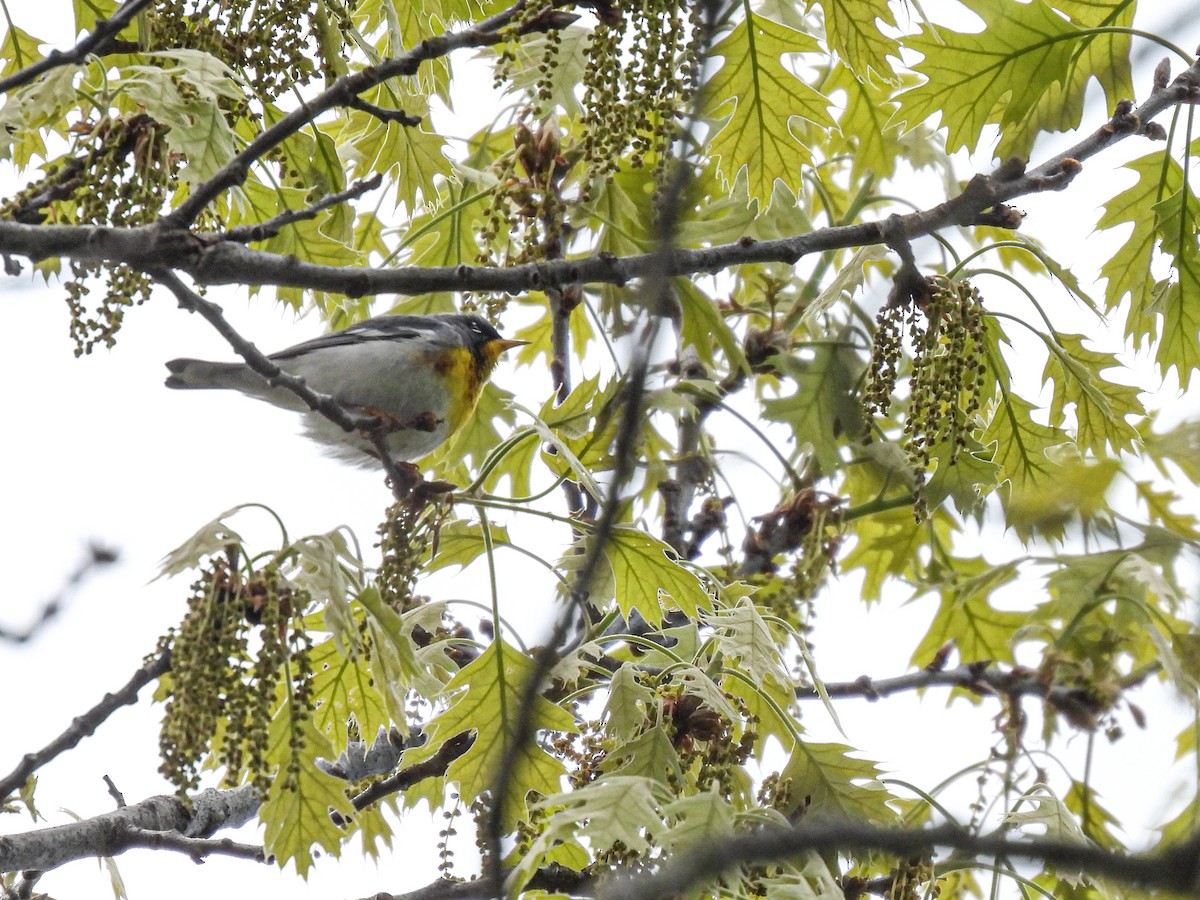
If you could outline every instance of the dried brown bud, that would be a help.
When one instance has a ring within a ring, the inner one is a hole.
[[[723,737],[727,729],[726,722],[719,713],[704,706],[701,700],[694,695],[686,694],[673,702],[668,701],[666,705],[670,713],[672,722],[676,730],[675,742],[677,746],[686,740],[693,739],[712,741]]]
[[[1164,127],[1160,123],[1154,122],[1148,122],[1143,127],[1142,133],[1147,138],[1154,141],[1165,141],[1167,138],[1167,133]]]
[[[1024,174],[1026,167],[1026,161],[1018,157],[1013,156],[1007,160],[994,172],[992,177],[997,181],[1002,182],[1012,181]]]
[[[1113,129],[1114,133],[1123,134],[1133,133],[1141,129],[1141,123],[1139,117],[1133,113],[1133,102],[1128,100],[1123,100],[1118,103],[1112,119],[1110,123]]]
[[[1156,65],[1153,75],[1153,91],[1159,91],[1164,90],[1168,85],[1170,77],[1170,59],[1165,57]]]
[[[942,671],[945,668],[949,655],[954,648],[954,642],[947,642],[938,649],[930,663],[925,667],[925,671],[936,672]]]

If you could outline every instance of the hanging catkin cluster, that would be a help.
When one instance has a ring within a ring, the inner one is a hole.
[[[902,354],[903,337],[906,333],[914,351],[909,385],[909,406],[904,424],[903,443],[913,466],[915,485],[915,512],[920,519],[926,515],[924,484],[933,448],[945,445],[948,449],[941,457],[942,465],[953,465],[977,424],[976,420],[985,373],[985,326],[981,295],[970,283],[939,276],[929,279],[930,290],[918,303],[887,305],[878,316],[869,383],[863,397],[868,414],[886,415],[891,405]]]
[[[154,5],[153,12],[147,17],[146,50],[177,50],[183,48],[205,51],[240,74],[259,98],[269,100],[308,82],[318,71],[314,61],[316,41],[311,35],[314,27],[314,0],[166,0]]]
[[[180,161],[170,153],[164,136],[166,129],[142,112],[124,116],[104,116],[97,121],[80,123],[72,129],[73,149],[70,154],[48,165],[43,176],[0,206],[0,219],[38,225],[49,220],[55,224],[136,226],[155,221],[176,184]],[[71,320],[70,330],[77,356],[89,353],[97,344],[113,345],[127,309],[149,298],[149,277],[123,264],[108,265],[75,261],[70,264],[73,278],[64,281]],[[104,274],[107,289],[98,303],[88,303],[89,279]]]
[[[669,158],[668,148],[676,135],[678,117],[687,109],[698,85],[699,4],[670,0],[641,0],[602,17],[589,42],[584,79],[582,155],[591,177],[611,177],[628,151],[632,167],[652,164],[660,180]]]
[[[619,7],[599,2],[592,7],[599,19],[587,42],[581,115],[577,129],[560,126],[557,112],[552,106],[554,76],[561,64],[563,37],[557,29],[547,30],[535,81],[515,125],[512,151],[503,155],[491,169],[498,183],[485,209],[478,262],[487,263],[499,255],[505,265],[561,257],[569,236],[570,205],[589,201],[595,181],[612,178],[625,160],[632,169],[652,165],[657,184],[664,181],[679,117],[696,91],[699,71],[697,6],[680,0],[643,0]],[[550,0],[536,0],[521,9],[510,26],[515,34],[526,24],[556,14]],[[501,49],[494,76],[499,87],[511,76],[517,60],[515,42]],[[567,176],[580,160],[586,168],[569,191]]]
[[[161,772],[182,790],[195,788],[204,758],[211,751],[225,770],[225,783],[240,784],[244,776],[265,792],[275,767],[267,761],[269,725],[283,696],[287,708],[290,760],[295,760],[310,708],[312,669],[309,639],[301,617],[309,596],[291,587],[272,566],[249,574],[239,572],[227,560],[215,559],[194,585],[187,614],[178,631],[167,636],[172,656],[170,690],[160,734]],[[297,772],[286,770],[279,774],[286,787],[294,787]]]

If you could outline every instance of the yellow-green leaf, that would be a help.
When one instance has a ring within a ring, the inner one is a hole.
[[[439,530],[436,543],[436,551],[424,567],[424,571],[428,572],[454,565],[466,567],[487,551],[481,524],[477,521],[456,520],[444,524]],[[491,541],[494,547],[511,544],[506,527],[490,523],[489,528]]]
[[[658,624],[662,618],[664,600],[669,597],[675,606],[694,618],[700,610],[711,609],[712,603],[708,585],[691,569],[680,564],[677,555],[667,544],[636,528],[620,526],[613,528],[604,547],[605,556],[611,567],[614,579],[617,605],[627,620],[635,609],[651,624]]]
[[[1027,614],[997,610],[990,603],[992,593],[1016,577],[1018,567],[1013,562],[993,567],[981,559],[955,561],[955,568],[940,585],[941,603],[929,629],[912,656],[912,664],[919,666],[927,665],[943,645],[952,641],[964,662],[1012,660],[1011,640],[1016,631],[1029,620]]]
[[[796,354],[776,354],[771,364],[796,382],[795,393],[776,398],[768,398],[763,403],[764,414],[767,418],[785,423],[792,428],[797,445],[810,444],[823,473],[830,474],[839,466],[838,449],[846,434],[864,434],[861,405],[857,396],[857,381],[862,364],[855,350],[829,342],[821,344]]]
[[[0,60],[3,64],[0,68],[0,77],[6,77],[42,59],[40,48],[44,41],[9,23],[3,42],[0,46]]]
[[[480,656],[464,668],[446,686],[445,695],[450,698],[450,706],[430,724],[427,744],[404,755],[405,765],[427,758],[450,738],[465,731],[474,734],[474,740],[469,750],[449,766],[446,779],[458,782],[462,796],[473,798],[492,788],[504,754],[515,739],[520,705],[528,678],[533,674],[534,662],[528,655],[497,639]],[[547,796],[560,790],[559,778],[567,772],[562,761],[546,752],[536,741],[526,740],[515,757],[509,791],[502,801],[502,825],[507,833],[526,815],[526,796],[531,790]],[[535,731],[576,732],[573,716],[538,695],[534,699],[529,723]]]
[[[1080,30],[1052,10],[1043,0],[998,4],[991,0],[962,0],[984,23],[982,30],[970,34],[926,24],[921,33],[908,41],[908,46],[925,56],[915,68],[927,81],[901,94],[899,116],[914,127],[936,113],[947,131],[947,150],[974,146],[986,124],[997,123],[1009,141],[1019,144],[1033,135],[1028,114],[1055,83],[1065,80]]]
[[[1130,54],[1132,36],[1117,30],[1131,28],[1137,0],[1055,0],[1053,6],[1069,16],[1074,24],[1085,29],[1115,29],[1082,34],[1071,42],[1071,57],[1065,76],[1048,87],[1029,114],[1025,127],[1004,131],[996,152],[1002,159],[1014,155],[1027,157],[1038,132],[1067,131],[1078,127],[1082,120],[1086,90],[1092,78],[1098,81],[1105,93],[1105,108],[1113,109],[1118,101],[1136,96],[1131,74]]]
[[[335,754],[329,741],[317,727],[312,715],[304,715],[299,722],[299,741],[293,740],[292,723],[288,714],[289,704],[284,703],[271,722],[267,760],[277,768],[259,814],[264,826],[264,850],[282,866],[292,861],[301,877],[306,877],[313,862],[313,844],[318,846],[328,855],[338,857],[345,834],[330,818],[330,811],[334,810],[349,818],[353,810],[345,792],[345,783],[321,771],[314,762],[317,757],[333,758]]]
[[[876,21],[881,20],[887,25],[895,27],[896,22],[887,0],[821,0],[820,4],[824,10],[827,38],[830,45],[859,79],[866,80],[874,76],[884,81],[894,81],[895,77],[886,57],[900,55],[897,41],[881,32]]]
[[[720,160],[720,172],[729,183],[747,166],[749,195],[764,205],[771,199],[773,182],[778,177],[793,189],[798,185],[801,166],[812,159],[811,151],[797,139],[790,125],[792,118],[801,117],[824,129],[837,128],[828,110],[829,100],[795,74],[782,57],[820,49],[811,36],[751,12],[712,48],[712,55],[722,57],[723,65],[707,84],[707,108],[710,115],[728,117],[709,145],[709,152]]]
[[[1126,416],[1143,414],[1145,408],[1138,398],[1139,388],[1108,381],[1100,373],[1110,369],[1124,369],[1122,363],[1111,354],[1088,349],[1083,346],[1086,335],[1059,334],[1054,337],[1045,336],[1044,340],[1050,352],[1043,374],[1043,380],[1053,382],[1053,396],[1049,419],[1051,426],[1061,426],[1065,420],[1064,410],[1067,405],[1074,405],[1076,424],[1076,441],[1081,449],[1103,456],[1109,446],[1114,452],[1131,448],[1140,435]]]
[[[793,807],[804,806],[809,814],[886,824],[894,823],[896,816],[886,803],[890,795],[878,779],[879,770],[873,762],[851,756],[855,749],[840,743],[818,743],[801,741],[794,748],[781,776],[791,780],[790,795]]]
[[[989,423],[981,439],[984,445],[996,444],[992,459],[1000,468],[998,479],[1009,480],[1016,489],[1051,478],[1054,467],[1045,454],[1048,450],[1069,440],[1067,433],[1060,428],[1039,424],[1032,416],[1039,409],[1018,395],[1006,392],[994,406]]]

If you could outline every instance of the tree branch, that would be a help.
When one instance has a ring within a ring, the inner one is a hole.
[[[379,893],[363,900],[493,900],[504,893],[503,887],[497,888],[494,882],[487,878],[481,878],[470,881],[457,881],[447,878],[443,878],[416,890],[399,894]],[[551,866],[538,871],[524,886],[529,890],[539,890],[555,894],[568,893],[572,896],[590,897],[595,893],[586,886],[589,879],[582,874],[561,866]]]
[[[263,860],[261,849],[225,840],[215,841],[203,840],[221,828],[235,828],[252,820],[261,802],[250,785],[229,790],[204,790],[190,800],[172,796],[158,796],[82,821],[0,838],[0,872],[34,869],[44,871],[81,858],[118,855],[132,848],[163,848],[186,853],[196,859],[216,853]]]
[[[421,63],[445,56],[457,49],[488,46],[509,38],[505,28],[526,4],[520,0],[516,4],[461,31],[441,34],[424,39],[409,51],[354,73],[342,76],[323,92],[300,106],[260,133],[207,181],[199,185],[180,206],[161,220],[165,227],[185,228],[191,225],[209,203],[226,190],[244,182],[252,164],[323,113],[340,106],[354,106],[359,103],[359,95],[393,78],[415,75]],[[545,29],[546,23],[541,19],[535,19],[522,26],[521,33]]]
[[[824,685],[828,697],[861,697],[872,702],[895,693],[932,687],[958,687],[980,696],[1002,696],[1016,699],[1025,696],[1039,697],[1078,726],[1090,729],[1096,726],[1097,717],[1111,707],[1112,701],[1106,700],[1093,689],[1085,685],[1078,686],[1055,684],[1036,671],[1020,667],[1004,669],[990,661],[981,661],[961,665],[950,670],[931,667],[891,678],[873,679],[865,676],[850,682],[831,682]],[[1134,687],[1159,670],[1160,666],[1155,664],[1136,671],[1114,686],[1124,691]],[[814,687],[796,689],[797,699],[816,699],[820,696]]]
[[[274,285],[334,292],[356,297],[391,293],[410,296],[443,291],[522,293],[577,284],[625,284],[636,278],[666,278],[718,272],[739,265],[772,262],[792,264],[813,253],[926,236],[953,225],[998,224],[1014,227],[1018,223],[1003,204],[1019,197],[1047,190],[1062,190],[1080,169],[1079,163],[1137,132],[1113,127],[1111,120],[1083,141],[1032,170],[1006,163],[992,176],[976,175],[959,195],[935,207],[881,221],[828,227],[787,238],[759,241],[746,237],[734,242],[700,249],[673,248],[622,257],[602,253],[586,257],[531,263],[506,268],[465,266],[379,268],[320,265],[240,246],[217,235],[192,234],[181,230],[195,215],[170,216],[153,225],[130,228],[62,225],[53,226],[0,222],[0,254],[19,254],[36,261],[55,256],[87,261],[116,261],[142,271],[175,269],[204,284]],[[1200,66],[1197,62],[1134,111],[1113,118],[1143,123],[1172,106],[1200,101]],[[273,136],[267,147],[252,146],[259,155],[287,136],[275,130],[290,120],[286,118],[263,134]],[[225,167],[232,172],[248,165],[250,146]],[[239,179],[216,186],[220,173],[210,181],[213,196]],[[183,206],[201,196],[196,192]]]
[[[282,228],[300,221],[313,219],[324,210],[359,197],[368,192],[377,188],[382,184],[383,174],[377,172],[374,176],[358,182],[342,191],[325,196],[301,210],[287,210],[259,224],[238,226],[225,232],[224,239],[241,243],[247,243],[263,241],[277,235]]]
[[[675,855],[653,874],[618,877],[602,884],[596,894],[602,900],[647,900],[684,894],[690,889],[713,880],[734,866],[774,863],[811,851],[879,851],[907,858],[939,848],[949,848],[990,862],[998,857],[1030,860],[1079,870],[1090,876],[1101,876],[1143,886],[1193,894],[1200,885],[1200,835],[1166,851],[1133,856],[1118,855],[1090,844],[1067,843],[1046,839],[1016,840],[1001,832],[978,836],[952,824],[926,829],[899,830],[858,823],[829,821],[807,823],[788,829],[770,828],[704,841],[703,845]]]
[[[385,123],[392,122],[397,122],[406,127],[418,127],[421,123],[422,117],[408,114],[401,110],[395,109],[389,110],[366,101],[360,97],[356,97],[347,104],[350,108],[365,112]]]
[[[111,41],[132,22],[134,18],[142,9],[150,4],[153,0],[126,0],[108,20],[98,19],[92,32],[67,51],[52,50],[42,59],[0,80],[0,92],[7,92],[31,82],[47,72],[62,66],[71,64],[82,65],[89,55],[102,53]]]
[[[94,542],[89,548],[89,555],[68,577],[60,590],[44,604],[35,621],[20,631],[0,627],[0,640],[21,644],[27,642],[49,621],[61,612],[62,606],[71,591],[79,586],[82,581],[96,569],[116,562],[118,558],[117,551]],[[0,788],[0,798],[5,794]]]
[[[389,795],[406,789],[427,778],[443,776],[452,762],[465,754],[475,741],[474,736],[466,731],[449,738],[434,754],[427,759],[401,770],[382,780],[374,783],[353,797],[351,802],[356,811],[360,811]],[[336,816],[335,821],[342,817]]]
[[[224,317],[222,309],[186,286],[172,271],[158,270],[151,273],[174,294],[180,306],[205,318],[244,360],[251,369],[273,384],[293,392],[312,410],[324,416],[347,432],[360,431],[372,439],[382,466],[391,481],[397,499],[403,499],[419,478],[391,457],[385,445],[385,424],[378,417],[355,413],[331,396],[313,390],[304,379],[284,371],[235,330]]]
[[[166,849],[187,854],[197,861],[208,855],[227,855],[261,862],[266,860],[261,848],[228,840],[208,840],[219,829],[238,827],[256,816],[261,800],[249,785],[229,790],[206,789],[190,800],[160,795],[81,822],[0,838],[0,872],[23,870],[47,870],[79,858],[116,855],[132,848]],[[400,771],[363,791],[352,800],[356,810],[361,810],[389,794],[411,786],[427,778],[443,776],[451,763],[470,748],[474,737],[465,732],[450,739],[433,757]],[[22,785],[28,774],[15,773],[6,780]]]
[[[6,777],[0,780],[0,800],[19,790],[35,771],[64,752],[73,748],[84,738],[91,735],[111,714],[121,707],[135,703],[139,692],[143,687],[169,670],[170,666],[170,651],[164,650],[138,670],[128,682],[116,692],[106,694],[98,704],[82,715],[75,718],[64,732],[39,751],[27,754],[16,768]]]

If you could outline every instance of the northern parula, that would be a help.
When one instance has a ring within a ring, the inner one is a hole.
[[[345,329],[297,345],[269,356],[284,371],[303,378],[313,390],[330,395],[353,411],[377,417],[384,423],[386,449],[396,461],[412,461],[432,451],[459,429],[470,417],[501,353],[528,342],[502,338],[492,325],[476,315],[446,314],[423,316],[392,314],[368,319]],[[373,444],[363,433],[347,432],[323,416],[310,410],[292,391],[274,385],[243,363],[223,363],[184,358],[168,361],[167,387],[182,389],[230,389],[304,415],[305,433],[339,458],[366,465],[378,454]]]

